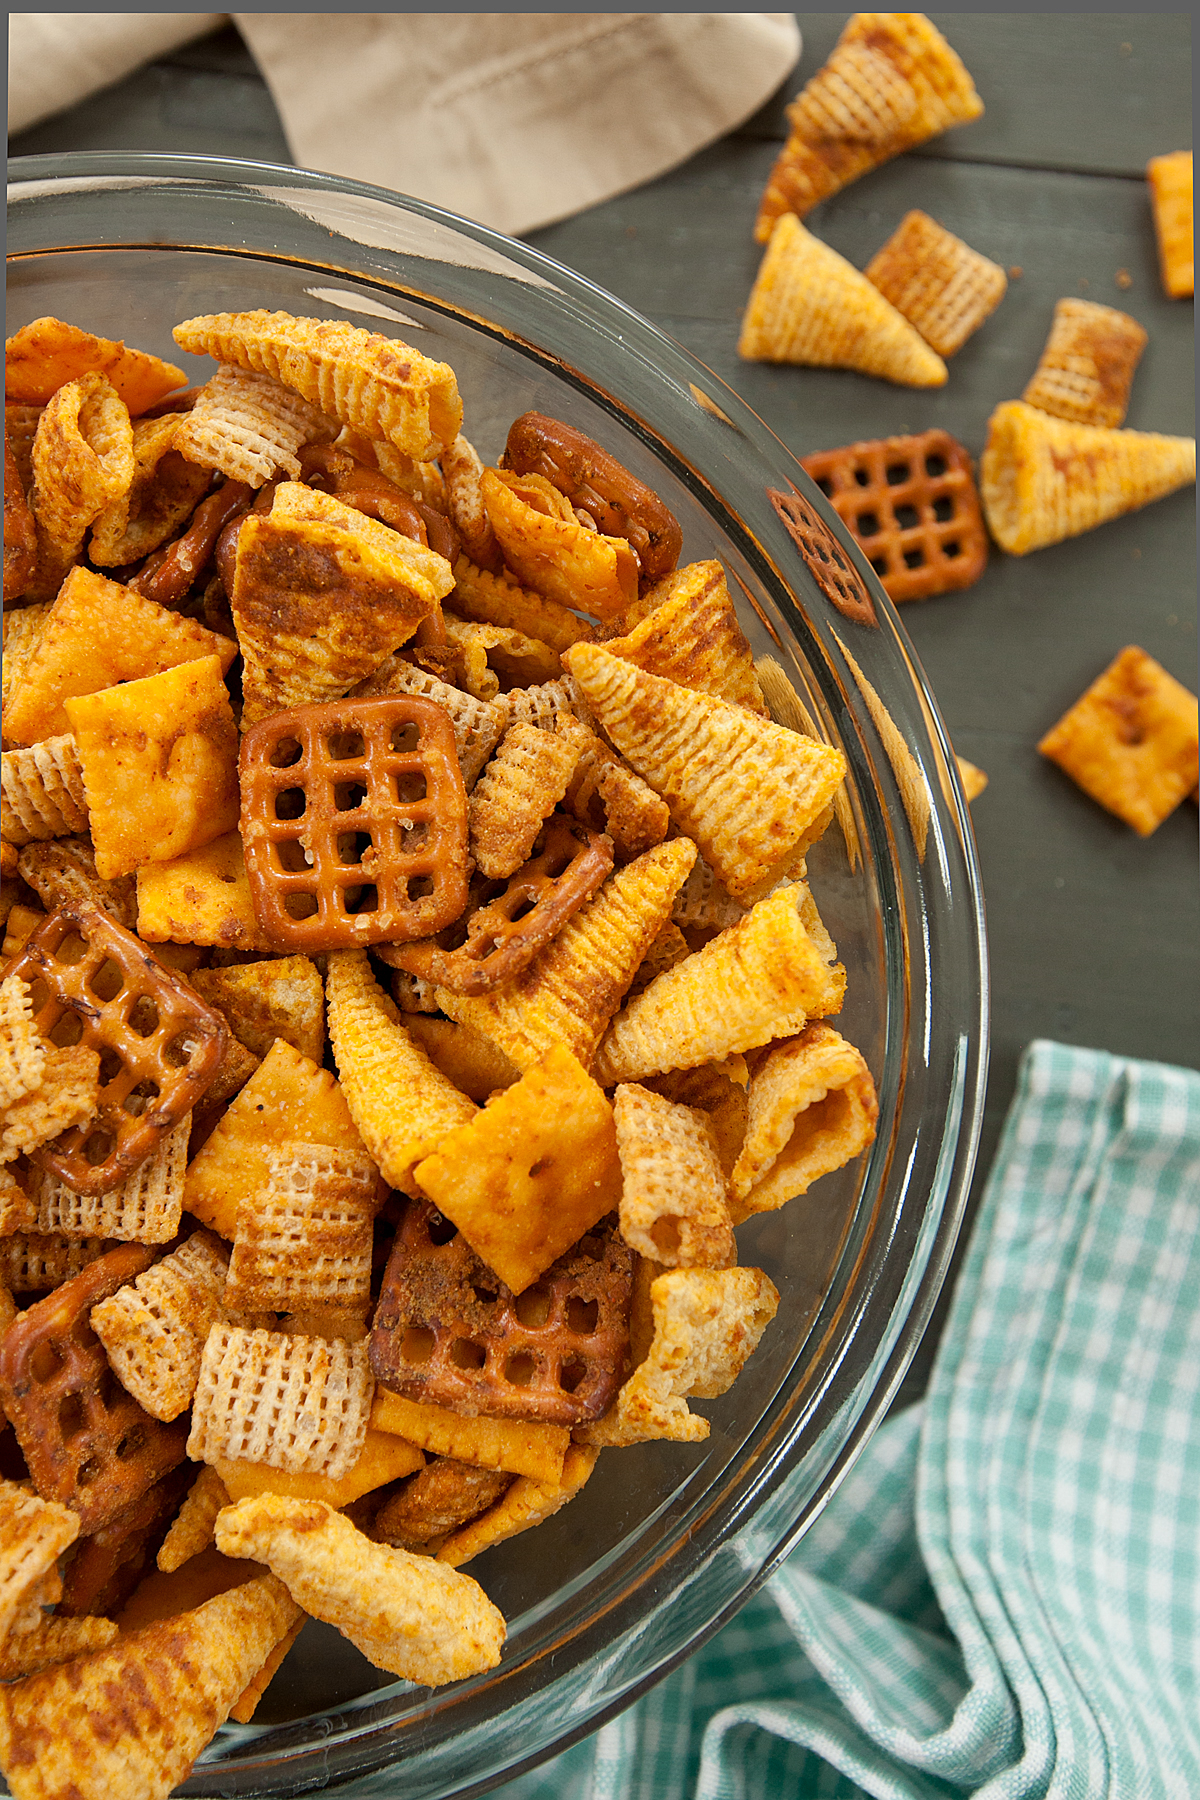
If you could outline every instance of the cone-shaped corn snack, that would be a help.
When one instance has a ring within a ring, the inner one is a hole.
[[[938,387],[947,382],[946,364],[877,288],[842,256],[808,232],[792,214],[786,214],[777,221],[747,304],[737,350],[743,359],[852,369],[911,387]]]
[[[1195,439],[1080,425],[1055,418],[1022,401],[1003,402],[991,416],[987,443],[980,465],[980,491],[991,534],[1004,550],[1017,556],[1059,542],[1154,501],[1195,480]]]
[[[804,892],[799,885],[787,885],[760,901],[742,921],[725,930],[685,961],[661,975],[617,1017],[597,1056],[593,1073],[603,1087],[671,1070],[689,1068],[799,1032],[808,1017],[840,1011],[846,975],[840,963],[831,966],[803,924],[798,906]]]
[[[767,241],[775,218],[789,211],[804,216],[815,204],[890,158],[982,113],[983,105],[961,60],[929,20],[920,13],[857,13],[848,22],[829,61],[809,81],[788,110],[791,132],[764,188],[756,228],[758,241]]]
[[[626,635],[608,639],[605,648],[649,673],[663,676],[685,687],[740,704],[765,717],[769,714],[755,673],[752,652],[738,621],[719,561],[696,563],[670,573],[645,598],[652,603]]]
[[[113,1800],[115,1796],[163,1800],[186,1775],[270,1651],[296,1620],[299,1609],[277,1578],[267,1574],[221,1594],[196,1609],[148,1625],[109,1646],[0,1689],[0,1765],[17,1800]]]
[[[847,767],[841,753],[733,705],[637,669],[598,645],[577,645],[563,658],[614,745],[666,802],[678,827],[693,839],[721,882],[735,899],[745,899],[766,878],[785,865],[840,784]]]
[[[862,1055],[830,1026],[814,1021],[796,1038],[773,1048],[757,1067],[749,1084],[747,1131],[732,1177],[732,1213],[737,1222],[753,1213],[776,1209],[794,1196],[804,1193],[814,1181],[848,1162],[874,1139],[878,1108],[874,1085]]]
[[[592,901],[577,913],[525,971],[498,993],[475,997],[456,995],[439,986],[435,995],[444,1013],[490,1037],[522,1071],[534,1066],[557,1044],[564,1045],[588,1069],[600,1038],[635,975],[646,951],[670,916],[673,899],[695,860],[695,846],[685,837],[655,847],[609,877]]]
[[[412,1170],[448,1132],[472,1120],[476,1106],[450,1082],[405,1031],[397,1008],[374,980],[366,951],[348,950],[329,954],[327,984],[328,1028],[346,1099],[363,1140],[391,1186],[415,1196]]]

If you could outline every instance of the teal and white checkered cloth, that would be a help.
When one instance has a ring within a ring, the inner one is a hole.
[[[1200,1074],[1037,1041],[1027,1052],[925,1401],[886,1422],[791,1558],[708,1645],[632,1708],[539,1771],[499,1788],[493,1800],[933,1800],[968,1794],[994,1800],[1196,1800],[1200,1795]]]

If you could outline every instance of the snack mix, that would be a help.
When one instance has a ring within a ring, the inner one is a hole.
[[[47,317],[8,340],[2,818],[5,935],[0,973],[0,1191],[0,1765],[17,1800],[164,1800],[227,1718],[247,1723],[307,1617],[327,1620],[383,1672],[426,1687],[483,1674],[501,1660],[505,1620],[462,1564],[568,1504],[607,1446],[705,1439],[710,1423],[688,1401],[724,1395],[770,1325],[780,1297],[765,1271],[739,1265],[735,1228],[857,1157],[874,1139],[878,1107],[867,1063],[835,1029],[847,978],[806,881],[806,852],[845,807],[843,755],[818,737],[778,663],[760,678],[717,562],[680,564],[681,530],[662,500],[571,424],[527,412],[490,468],[467,441],[454,371],[399,342],[347,324],[260,311],[187,319],[175,340],[219,367],[196,388],[174,364]],[[930,124],[921,64],[866,45],[860,59],[908,142]],[[938,359],[896,313],[917,380],[940,380]]]

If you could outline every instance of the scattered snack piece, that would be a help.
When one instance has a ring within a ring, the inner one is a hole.
[[[1065,771],[1086,793],[1144,837],[1150,835],[1197,784],[1197,699],[1138,646],[1127,646],[1038,744],[1038,751]]]
[[[995,309],[1007,290],[1005,270],[970,247],[921,210],[912,210],[867,266],[864,274],[943,359],[954,355]]]
[[[567,738],[518,722],[508,727],[495,755],[478,779],[469,801],[470,845],[479,870],[490,879],[507,880],[528,860],[543,824],[565,793],[578,760],[579,747]]]
[[[787,868],[813,822],[831,800],[847,769],[841,753],[731,704],[642,671],[597,645],[578,645],[564,659],[613,743],[666,803],[677,826],[691,837],[734,899],[744,899]]]
[[[196,849],[166,861],[140,866],[136,878],[136,928],[143,941],[153,944],[168,942],[214,946],[230,951],[264,951],[270,948],[253,906],[240,831],[233,830]]]
[[[436,1554],[447,1537],[491,1506],[519,1479],[503,1472],[485,1470],[448,1458],[436,1458],[384,1504],[371,1522],[371,1539],[399,1549]]]
[[[414,1168],[415,1182],[515,1294],[519,1294],[618,1203],[621,1180],[611,1106],[571,1052],[558,1045],[468,1123],[442,1138],[433,1154]]]
[[[377,1181],[375,1168],[365,1150],[354,1152],[296,1141],[269,1157],[265,1185],[246,1197],[239,1210],[223,1303],[232,1309],[287,1311],[309,1306],[365,1306],[369,1300]]]
[[[980,492],[991,536],[1010,554],[1021,555],[1077,535],[1189,485],[1195,481],[1195,439],[1083,425],[1057,419],[1019,400],[997,406],[989,421],[988,438],[980,465]]]
[[[101,1194],[81,1194],[51,1171],[33,1166],[29,1179],[31,1209],[27,1228],[42,1234],[84,1238],[101,1237],[125,1242],[168,1243],[179,1231],[191,1122],[190,1111],[167,1130],[149,1155],[117,1188]]]
[[[199,996],[222,1013],[236,1038],[259,1057],[267,1055],[277,1038],[282,1038],[310,1060],[320,1063],[324,1044],[324,988],[319,971],[309,956],[295,955],[220,969],[197,968],[188,978]]]
[[[502,1496],[477,1516],[448,1534],[435,1553],[438,1561],[457,1569],[485,1549],[530,1529],[555,1514],[581,1490],[593,1471],[599,1452],[591,1446],[572,1444],[567,1451],[560,1482],[552,1484],[536,1481],[528,1477],[517,1477]]]
[[[23,749],[5,751],[0,758],[0,828],[6,841],[16,846],[88,830],[89,814],[77,741],[71,734],[63,734]]]
[[[370,1410],[372,1385],[365,1344],[281,1334],[261,1329],[252,1331],[218,1323],[211,1328],[204,1350],[194,1401],[187,1450],[193,1460],[211,1462],[223,1459],[264,1462],[290,1472],[326,1475],[335,1480],[352,1468],[363,1447]]]
[[[194,1610],[160,1620],[70,1662],[0,1688],[0,1764],[17,1800],[135,1800],[163,1800],[181,1782],[277,1641],[290,1629],[299,1610],[281,1582],[266,1574],[221,1594]]]
[[[1163,286],[1168,298],[1190,297],[1194,291],[1193,168],[1193,152],[1179,151],[1150,159],[1146,172],[1151,194]]]
[[[636,553],[624,537],[606,535],[579,520],[570,502],[549,480],[538,474],[520,475],[507,470],[484,469],[481,487],[489,518],[507,564],[519,581],[555,603],[602,619],[616,616],[638,596],[639,565]]]
[[[646,594],[638,609],[641,616],[624,635],[607,638],[604,648],[644,670],[696,691],[710,693],[767,717],[767,710],[755,672],[751,649],[737,619],[720,562],[707,561],[673,571]]]
[[[194,406],[181,422],[175,442],[176,451],[189,461],[257,488],[282,474],[296,478],[301,468],[296,452],[303,444],[332,440],[338,433],[339,425],[272,377],[223,364],[198,395]]]
[[[987,773],[961,756],[956,756],[957,767],[967,801],[970,803],[984,791],[988,784]]]
[[[5,341],[5,400],[43,407],[62,386],[92,372],[105,376],[134,418],[186,383],[183,371],[151,354],[126,347],[123,342],[107,340],[53,317],[40,317]]]
[[[1034,374],[1024,391],[1022,401],[1058,417],[1091,426],[1119,427],[1125,419],[1134,372],[1149,337],[1143,327],[1126,313],[1089,301],[1065,298],[1056,302],[1052,327]]]
[[[687,1397],[713,1398],[727,1392],[778,1309],[779,1293],[763,1271],[751,1268],[677,1269],[658,1275],[650,1285],[654,1335],[648,1353],[621,1390],[613,1409],[595,1424],[578,1428],[578,1440],[596,1446],[632,1443],[659,1438],[695,1443],[709,1437],[709,1421],[689,1411]]]
[[[725,1267],[737,1261],[726,1191],[726,1182],[712,1129],[704,1112],[674,1102],[635,1084],[622,1084],[616,1088],[613,1106],[622,1178],[620,1232],[628,1246],[664,1265],[674,1267]]]
[[[372,1543],[345,1518],[320,1502],[304,1503],[268,1495],[241,1502],[218,1516],[215,1539],[222,1552],[268,1563],[307,1613],[333,1624],[376,1666],[418,1684],[432,1686],[481,1672],[498,1664],[505,1633],[504,1619],[472,1579],[430,1558]]]
[[[865,553],[894,604],[962,589],[977,580],[987,563],[987,538],[968,452],[944,430],[935,428],[921,434],[860,442],[836,449],[814,453],[799,459]]]
[[[556,1485],[561,1479],[564,1459],[571,1440],[569,1428],[541,1422],[466,1415],[446,1407],[409,1400],[380,1386],[376,1391],[371,1417],[373,1429],[399,1436],[432,1455],[447,1456],[480,1467],[524,1475]]]
[[[173,1572],[212,1543],[216,1515],[229,1503],[230,1497],[216,1469],[205,1464],[201,1469],[190,1489],[157,1554],[156,1563],[159,1570],[166,1573]]]
[[[940,387],[948,378],[945,363],[901,313],[847,260],[809,233],[790,212],[777,219],[747,304],[738,344],[738,354],[746,360],[850,369],[910,387]]]
[[[151,1415],[167,1423],[180,1416],[192,1402],[206,1339],[221,1310],[228,1255],[218,1238],[204,1230],[193,1232],[179,1247],[93,1308],[90,1322],[120,1382]]]
[[[748,1115],[745,1139],[731,1178],[734,1222],[758,1212],[773,1210],[806,1191],[816,1179],[855,1158],[874,1139],[878,1108],[873,1081],[860,1053],[828,1025],[814,1021],[795,1039],[773,1046],[752,1072],[748,1092]]]
[[[760,203],[755,236],[765,243],[778,216],[791,212],[803,217],[812,207],[882,163],[953,126],[977,118],[985,109],[966,68],[942,35],[923,14],[863,13],[852,15],[827,63],[809,81],[788,109],[790,133],[770,175]]]

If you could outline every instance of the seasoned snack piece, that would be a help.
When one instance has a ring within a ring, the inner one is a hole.
[[[34,841],[20,849],[17,871],[49,912],[66,903],[94,904],[107,912],[128,930],[133,931],[137,923],[136,882],[130,877],[121,877],[111,881],[102,881],[96,872],[94,852],[89,837],[71,837],[47,841]]]
[[[98,875],[105,880],[132,873],[147,863],[166,861],[206,844],[235,827],[238,819],[238,732],[218,658],[214,655],[89,695],[67,698],[64,706],[77,743]]]
[[[504,570],[494,573],[463,555],[454,564],[455,585],[452,600],[455,611],[467,619],[513,629],[548,646],[559,654],[576,642],[593,640],[596,630],[565,607],[520,584]]]
[[[0,671],[4,712],[4,742],[9,742],[7,711],[11,696],[24,684],[29,659],[41,635],[42,629],[50,610],[49,602],[4,610],[3,616],[3,653]]]
[[[673,922],[667,922],[650,946],[629,989],[630,997],[642,992],[657,976],[685,959],[690,953],[690,948],[679,927]]]
[[[321,1061],[324,1042],[324,988],[319,971],[310,957],[297,955],[223,968],[197,968],[188,979],[201,998],[221,1012],[236,1038],[258,1056],[265,1056],[279,1037],[316,1063]]]
[[[31,322],[5,341],[5,400],[44,406],[62,386],[91,373],[105,376],[133,416],[141,414],[186,381],[183,371],[151,354],[126,347],[123,342],[107,340],[49,315]]]
[[[71,1280],[113,1246],[100,1239],[76,1240],[57,1235],[47,1236],[19,1230],[11,1234],[0,1235],[0,1282],[14,1294],[45,1292]]]
[[[132,432],[134,475],[128,491],[105,508],[93,524],[88,558],[99,567],[119,567],[134,563],[161,547],[189,520],[210,486],[210,473],[180,455],[175,443],[186,415],[175,413],[133,422]]]
[[[1022,401],[1003,402],[990,416],[987,443],[980,464],[980,491],[991,535],[1008,553],[1019,556],[1076,535],[1158,499],[1195,481],[1195,439],[1082,425],[1056,419]]]
[[[230,1710],[229,1719],[241,1724],[250,1723],[265,1692],[307,1622],[307,1614],[301,1613],[284,1637],[274,1647]]]
[[[960,590],[975,582],[987,564],[987,538],[968,452],[944,430],[937,428],[916,435],[864,441],[802,457],[802,465],[833,505],[846,528],[858,542],[894,603]]]
[[[70,730],[63,701],[168,669],[192,660],[217,655],[224,675],[237,652],[236,644],[83,567],[72,568],[48,613],[26,664],[19,688],[11,696],[4,712],[4,737],[11,744],[33,744]]]
[[[422,1451],[402,1437],[368,1426],[362,1449],[348,1471],[334,1479],[326,1474],[296,1473],[276,1469],[264,1463],[218,1458],[214,1465],[232,1501],[267,1492],[280,1493],[296,1499],[319,1499],[340,1509],[371,1492],[418,1471],[424,1464]]]
[[[269,515],[250,514],[239,527],[229,600],[245,664],[243,725],[247,727],[289,707],[334,699],[371,674],[387,655],[409,639],[453,585],[452,570],[444,557],[335,499],[296,482],[277,487]]]
[[[837,252],[811,235],[792,214],[785,214],[775,224],[746,308],[737,349],[742,359],[852,369],[911,387],[938,387],[948,380],[944,362],[878,289]]]
[[[952,356],[998,306],[1007,289],[1007,276],[1001,267],[975,251],[921,210],[912,210],[867,266],[863,273],[944,359]]]
[[[528,684],[555,678],[560,668],[559,654],[546,643],[511,627],[462,619],[447,609],[442,615],[448,650],[453,654],[455,679],[478,699],[491,702],[497,698],[501,681]]]
[[[194,1610],[154,1622],[104,1647],[0,1689],[0,1762],[16,1800],[163,1800],[181,1782],[277,1641],[289,1631],[299,1611],[283,1584],[266,1574],[222,1593]]]
[[[641,669],[697,691],[708,692],[767,717],[767,709],[754,671],[753,656],[730,599],[721,563],[713,561],[691,564],[668,575],[645,595],[640,618],[624,636],[609,637],[604,648]]]
[[[405,1020],[406,1029],[435,1065],[460,1090],[481,1105],[495,1092],[509,1086],[519,1078],[520,1071],[489,1038],[480,1032],[445,1018],[410,1013]]]
[[[1138,321],[1113,308],[1069,297],[1057,301],[1051,330],[1036,369],[1023,394],[1021,400],[1055,416],[1090,426],[1118,427],[1125,419],[1134,372],[1149,337]]]
[[[294,478],[301,472],[297,451],[303,444],[332,440],[337,435],[339,424],[269,375],[251,373],[223,363],[213,378],[203,388],[179,428],[175,449],[184,457],[203,468],[220,470],[229,478],[258,487],[283,473]]]
[[[49,1170],[33,1167],[29,1176],[31,1211],[27,1228],[41,1234],[85,1238],[93,1237],[158,1244],[169,1242],[179,1229],[192,1114],[186,1112],[159,1140],[147,1159],[117,1188],[101,1194],[81,1194]]]
[[[575,1496],[592,1474],[599,1450],[573,1443],[566,1453],[561,1479],[555,1483],[540,1482],[528,1477],[517,1477],[503,1496],[485,1511],[450,1534],[436,1551],[438,1561],[457,1568],[491,1546],[527,1530],[549,1518]]]
[[[1189,297],[1194,291],[1193,166],[1193,152],[1180,151],[1153,158],[1148,162],[1146,173],[1150,187],[1163,287],[1169,298]]]
[[[106,1253],[20,1316],[0,1340],[0,1402],[13,1425],[35,1485],[42,1497],[62,1502],[79,1515],[81,1532],[92,1533],[104,1527],[184,1459],[186,1428],[156,1422],[112,1377],[105,1353],[89,1322],[91,1309],[149,1266],[153,1253],[142,1245],[124,1245]]]
[[[566,1048],[557,1046],[467,1124],[449,1133],[413,1172],[417,1184],[515,1294],[520,1294],[618,1203],[621,1176],[611,1107],[598,1086]]]
[[[715,1398],[728,1391],[777,1311],[780,1295],[763,1271],[747,1267],[719,1270],[677,1269],[657,1276],[650,1285],[654,1335],[648,1353],[619,1392],[615,1406],[602,1420],[578,1430],[579,1441],[599,1447],[663,1438],[686,1442],[704,1441],[710,1434],[709,1421],[690,1412],[686,1397]]]
[[[144,865],[137,871],[135,916],[138,934],[145,942],[208,945],[231,951],[264,951],[271,948],[254,912],[240,832],[235,829],[198,848],[162,863]]]
[[[39,1087],[21,1096],[4,1109],[0,1131],[0,1163],[12,1162],[17,1156],[33,1154],[64,1133],[79,1129],[89,1133],[98,1110],[100,1061],[97,1051],[79,1043],[49,1050]]]
[[[77,742],[72,734],[62,734],[24,749],[5,751],[0,758],[0,828],[6,841],[18,847],[35,840],[47,840],[88,830],[89,817]]]
[[[187,1488],[190,1477],[188,1466],[181,1461],[104,1525],[82,1537],[66,1569],[59,1612],[80,1616],[117,1611],[135,1588],[142,1572],[151,1565],[152,1544],[164,1533]]]
[[[650,945],[669,916],[672,899],[695,859],[695,846],[683,837],[656,847],[610,876],[595,896],[503,991],[478,997],[460,996],[438,987],[437,1000],[447,1015],[484,1033],[522,1070],[532,1067],[555,1046],[567,1047],[585,1068]]]
[[[496,753],[479,778],[468,803],[471,851],[482,874],[491,880],[507,880],[527,861],[542,827],[566,791],[579,756],[579,747],[568,739],[519,722],[509,726]]]
[[[987,773],[961,756],[956,756],[956,762],[966,798],[969,803],[979,796],[988,785]]]
[[[1197,784],[1197,699],[1139,647],[1127,646],[1038,744],[1038,751],[1065,771],[1085,792],[1143,836],[1149,836]]]
[[[329,1034],[349,1109],[370,1153],[390,1185],[410,1195],[415,1193],[413,1169],[448,1132],[472,1119],[477,1108],[449,1082],[407,1034],[395,1006],[374,981],[365,951],[347,951],[330,954],[327,993]]]
[[[748,1119],[745,1139],[731,1178],[735,1223],[754,1213],[776,1209],[792,1197],[804,1193],[815,1180],[855,1158],[874,1139],[878,1108],[873,1081],[862,1055],[828,1025],[814,1021],[795,1039],[773,1047],[753,1071],[748,1089]]]
[[[212,1327],[205,1345],[194,1401],[187,1453],[195,1460],[213,1463],[219,1459],[259,1461],[289,1472],[323,1474],[335,1480],[352,1468],[363,1447],[371,1403],[371,1383],[366,1345],[258,1330],[251,1331],[218,1323]]]
[[[839,612],[858,623],[877,624],[874,603],[859,572],[820,516],[791,483],[788,491],[768,488],[767,495],[777,515],[808,567],[822,593]],[[781,715],[773,708],[773,715],[796,728],[797,721],[790,716],[796,703],[794,691],[787,712]],[[781,670],[774,658],[761,658],[756,666],[760,671],[764,663]]]
[[[33,484],[29,502],[38,527],[39,544],[69,561],[82,549],[85,532],[107,505],[127,494],[134,476],[132,430],[128,410],[103,375],[92,373],[64,385],[48,401],[39,421],[32,448]]]
[[[517,1478],[502,1472],[485,1470],[448,1458],[436,1458],[381,1507],[370,1524],[371,1539],[401,1549],[436,1554],[447,1536],[472,1520],[502,1496]]]
[[[549,480],[570,502],[573,509],[591,519],[598,533],[627,539],[637,555],[641,586],[648,587],[671,571],[677,563],[683,537],[677,520],[656,494],[630,474],[620,462],[583,433],[561,421],[536,412],[527,412],[514,421],[508,432],[503,467],[522,475],[536,474]]]
[[[564,1459],[570,1443],[570,1429],[540,1422],[465,1415],[449,1408],[410,1401],[380,1386],[376,1391],[371,1417],[373,1429],[405,1438],[430,1454],[451,1457],[480,1467],[526,1475],[552,1483],[561,1479]]]
[[[725,1267],[737,1261],[723,1170],[711,1128],[705,1114],[685,1105],[676,1104],[634,1083],[617,1087],[613,1107],[622,1176],[620,1227],[625,1243],[638,1252],[670,1267]]]
[[[670,827],[670,813],[665,803],[622,758],[571,713],[559,713],[554,728],[560,737],[578,747],[578,760],[564,796],[563,805],[583,823],[608,835],[621,861],[630,861],[664,840]]]
[[[220,1312],[228,1259],[226,1248],[208,1231],[195,1231],[182,1245],[93,1308],[90,1322],[120,1382],[149,1414],[167,1423],[178,1417],[191,1405],[205,1341]]]
[[[731,898],[718,881],[711,868],[702,859],[698,859],[678,892],[672,911],[672,919],[677,925],[726,927],[735,924],[745,916],[745,908]]]
[[[266,1562],[310,1615],[330,1622],[376,1666],[418,1684],[431,1686],[467,1677],[497,1665],[505,1634],[504,1619],[472,1579],[428,1558],[372,1543],[345,1518],[319,1502],[302,1503],[268,1494],[227,1509],[217,1519],[217,1544],[223,1553]]]
[[[749,1076],[744,1057],[734,1056],[721,1061],[703,1064],[691,1070],[676,1071],[648,1079],[645,1086],[671,1100],[703,1112],[710,1126],[722,1170],[728,1183],[743,1144],[748,1116],[747,1089]]]
[[[269,1160],[275,1150],[289,1146],[302,1129],[305,1141],[351,1152],[361,1152],[363,1145],[336,1077],[279,1038],[228,1108],[187,1169],[184,1204],[189,1212],[230,1240],[234,1238],[239,1209],[244,1199],[260,1190],[266,1179]]]
[[[688,959],[663,973],[617,1017],[597,1055],[594,1074],[603,1086],[669,1070],[690,1068],[801,1030],[808,1017],[838,1012],[845,987],[845,969],[831,962],[827,937],[823,945],[803,920],[801,905],[806,892],[799,883],[782,886]]]
[[[569,675],[534,686],[511,689],[503,698],[508,703],[510,720],[531,723],[548,730],[555,729],[558,717],[563,713],[572,714],[590,727],[593,721],[575,681]]]
[[[164,1136],[200,1098],[213,1079],[228,1039],[223,1021],[181,979],[155,960],[143,944],[98,907],[78,903],[61,906],[32,936],[11,971],[40,984],[46,998],[34,1007],[40,1035],[53,1041],[54,1030],[68,1012],[81,1019],[81,1045],[101,1052],[103,1078],[95,1124],[71,1130],[56,1147],[39,1150],[38,1161],[81,1194],[107,1194],[152,1154]]]
[[[667,803],[677,826],[695,840],[700,852],[735,900],[744,898],[785,867],[800,848],[810,826],[829,803],[845,775],[846,763],[839,751],[804,738],[744,709],[634,668],[598,645],[579,645],[564,658],[612,742]]]
[[[41,1498],[11,1480],[0,1480],[0,1640],[18,1623],[27,1624],[17,1617],[37,1583],[54,1570],[60,1555],[77,1537],[80,1526],[78,1516],[67,1507]]]
[[[334,320],[329,322],[263,310],[195,317],[176,327],[173,335],[181,348],[274,377],[329,415],[371,439],[382,439],[418,462],[434,459],[458,437],[462,420],[462,407],[453,370],[397,340]]]
[[[385,694],[409,694],[424,698],[442,707],[449,717],[454,733],[465,787],[469,792],[504,731],[509,717],[505,696],[491,702],[482,701],[394,655],[385,659],[374,673],[352,690],[353,697],[370,697]]]
[[[275,948],[309,951],[426,937],[456,918],[466,902],[467,804],[451,724],[440,707],[416,696],[342,700],[274,715],[245,734],[241,750],[242,834],[253,903],[265,936]]]
[[[315,1305],[359,1306],[369,1301],[377,1178],[368,1154],[297,1142],[269,1157],[265,1186],[246,1198],[239,1210],[224,1302],[229,1309],[285,1311]]]
[[[0,1107],[5,1109],[40,1086],[43,1079],[46,1060],[46,1046],[39,1033],[34,1019],[30,984],[19,976],[9,973],[0,984]]]
[[[445,485],[447,505],[462,544],[466,559],[480,571],[495,570],[501,566],[500,552],[483,502],[482,489],[483,463],[474,448],[460,433],[442,453],[441,467]]]
[[[485,469],[482,480],[484,501],[506,563],[520,581],[560,605],[603,618],[617,615],[637,597],[639,570],[637,554],[624,536],[608,536],[580,523],[571,504],[553,484],[541,476]]]
[[[8,1683],[106,1647],[119,1636],[119,1627],[107,1618],[43,1616],[25,1630],[12,1633],[0,1643],[0,1681]]]
[[[765,243],[779,214],[791,212],[803,217],[811,208],[873,168],[953,126],[976,118],[985,110],[968,72],[947,41],[923,14],[863,13],[852,15],[827,63],[812,77],[788,109],[790,135],[771,172],[761,200],[755,235]]]
[[[25,495],[17,459],[11,444],[6,425],[5,449],[3,548],[3,599],[5,607],[12,600],[22,596],[33,580],[37,559],[37,539],[36,526]]]

